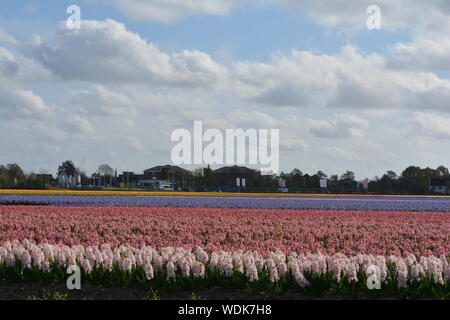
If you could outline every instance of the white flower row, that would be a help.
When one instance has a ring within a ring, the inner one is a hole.
[[[257,281],[264,270],[268,271],[271,282],[276,282],[280,277],[290,273],[294,278],[299,286],[304,287],[309,285],[304,273],[310,273],[317,276],[331,272],[336,281],[341,282],[344,276],[350,281],[358,282],[358,270],[363,270],[367,276],[372,275],[368,267],[375,266],[379,272],[379,278],[382,283],[387,281],[388,273],[388,264],[394,264],[397,272],[397,284],[399,288],[406,287],[409,282],[419,281],[426,277],[433,279],[434,283],[443,284],[450,281],[450,263],[448,257],[416,257],[412,255],[405,257],[388,256],[389,257],[360,254],[350,257],[339,253],[331,256],[327,256],[320,253],[312,254],[300,254],[292,253],[287,256],[278,250],[271,252],[264,256],[257,252],[246,252],[240,251],[230,252],[220,251],[208,253],[198,246],[192,250],[169,247],[158,249],[146,246],[139,248],[122,245],[113,249],[107,244],[85,247],[81,245],[77,245],[70,247],[64,245],[35,244],[25,239],[22,243],[18,241],[7,242],[0,246],[0,264],[11,268],[19,261],[23,269],[35,267],[45,272],[50,272],[52,263],[64,268],[70,265],[80,265],[87,274],[98,268],[112,271],[115,265],[124,272],[130,272],[137,267],[142,267],[148,280],[152,279],[157,271],[165,269],[167,273],[167,280],[173,279],[179,274],[185,277],[205,278],[205,266],[217,271],[229,277],[235,272],[245,274],[249,281]]]

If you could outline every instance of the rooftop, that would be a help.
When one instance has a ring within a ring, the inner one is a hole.
[[[166,170],[171,173],[174,173],[178,171],[185,172],[187,173],[191,171],[189,171],[178,166],[166,165],[162,166],[157,166],[144,170],[144,174],[153,173],[159,173],[163,171],[164,170]]]

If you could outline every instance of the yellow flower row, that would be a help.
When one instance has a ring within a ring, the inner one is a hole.
[[[442,196],[409,196],[401,195],[403,196],[389,195],[390,196],[382,195],[368,195],[360,194],[356,195],[328,194],[297,194],[275,193],[233,193],[211,192],[172,192],[144,191],[126,190],[122,191],[112,190],[102,190],[98,191],[88,190],[31,190],[9,189],[0,189],[0,195],[75,195],[98,196],[194,196],[232,196],[237,197],[241,196],[268,197],[350,197],[411,197],[418,198],[416,197],[431,198],[442,198]]]

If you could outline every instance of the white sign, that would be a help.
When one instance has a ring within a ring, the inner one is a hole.
[[[327,188],[327,180],[325,179],[320,179],[320,187],[323,188]]]
[[[368,181],[366,180],[362,182],[363,189],[368,189]]]

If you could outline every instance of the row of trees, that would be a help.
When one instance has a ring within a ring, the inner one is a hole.
[[[18,164],[14,163],[12,164],[8,164],[4,166],[0,164],[0,188],[18,188],[27,189],[25,188],[34,189],[45,189],[48,185],[48,181],[45,176],[45,174],[40,174],[30,173],[26,174]]]
[[[388,171],[380,177],[377,177],[369,182],[369,189],[373,192],[385,194],[397,193],[420,194],[428,193],[429,183],[429,178],[440,177],[450,177],[449,169],[443,165],[435,169],[429,168],[422,168],[415,166],[410,166],[403,171],[399,176],[393,171]]]
[[[74,176],[78,174],[82,174],[83,172],[80,168],[76,168],[76,167],[72,161],[68,160],[66,161],[65,161],[59,166],[57,171],[57,175],[64,174],[68,176]],[[107,164],[103,164],[98,167],[97,171],[93,175],[109,176],[113,176],[115,172],[113,168]]]
[[[284,179],[290,191],[314,190],[320,188],[320,179],[328,179],[328,191],[337,192],[355,191],[356,184],[347,184],[348,181],[355,181],[355,174],[351,171],[347,171],[341,175],[333,174],[329,176],[320,170],[313,175],[305,174],[300,169],[295,169],[288,173],[282,172],[278,175],[266,176],[255,170],[244,170],[237,168],[235,173],[232,168],[227,173],[218,173],[209,167],[197,169],[189,176],[181,172],[175,175],[175,182],[179,186],[204,190],[211,190],[226,186],[235,186],[236,177],[245,178],[247,190],[264,191],[276,191],[280,179]],[[374,193],[389,194],[424,194],[429,192],[429,179],[435,177],[449,177],[450,173],[448,167],[440,166],[435,169],[411,166],[403,170],[400,175],[390,169],[380,177],[376,177],[368,181],[369,191]],[[55,184],[47,178],[51,175],[45,174],[25,173],[18,164],[14,163],[0,166],[0,188],[23,188],[44,189]],[[57,175],[80,176],[81,184],[85,186],[90,185],[90,180],[85,173],[75,166],[72,161],[65,161],[58,167]],[[117,174],[114,169],[106,163],[98,167],[97,172],[91,176],[103,178],[107,181],[113,181],[109,179]]]
[[[80,184],[83,186],[88,186],[91,182],[87,176],[85,172],[75,166],[73,162],[69,160],[62,163],[58,168],[57,172],[57,176],[62,175],[70,176],[74,177],[79,176]],[[97,178],[101,181],[101,186],[106,184],[111,185],[112,177],[116,174],[113,168],[107,164],[103,164],[98,167],[97,171],[92,174],[92,177]]]
[[[236,177],[245,178],[247,190],[277,190],[279,179],[283,179],[286,183],[286,187],[292,192],[301,191],[316,191],[320,190],[320,179],[328,179],[328,192],[351,192],[362,191],[361,186],[357,183],[354,172],[348,171],[340,175],[334,174],[329,176],[320,170],[313,175],[303,174],[301,170],[295,169],[288,173],[281,172],[279,175],[267,176],[263,176],[257,171],[250,171],[245,174],[239,173],[231,174],[229,173],[225,176],[219,175],[209,168],[194,170],[194,185],[202,187],[206,189],[213,189],[225,185],[234,186]],[[429,168],[422,168],[415,166],[411,166],[403,170],[399,176],[395,171],[389,170],[380,177],[377,176],[371,180],[367,179],[369,193],[390,194],[425,194],[429,192],[429,182],[430,178],[439,177],[450,177],[449,169],[444,166],[440,166],[435,169]]]
[[[224,191],[228,191],[225,187],[231,187],[236,185],[236,177],[245,178],[246,182],[246,188],[256,190],[256,189],[269,190],[277,187],[277,181],[275,176],[261,175],[260,171],[252,170],[232,169],[228,172],[219,173],[213,170],[209,167],[194,170],[193,175],[193,186],[198,190],[206,189],[209,190],[216,190],[220,188]]]
[[[30,173],[25,173],[23,169],[16,163],[11,163],[13,164],[0,165],[0,188],[44,189],[49,188],[56,185],[56,181],[54,180],[52,175],[45,172],[37,173],[32,172]],[[63,174],[74,177],[79,176],[82,185],[89,185],[90,181],[86,174],[74,165],[72,161],[68,160],[63,162],[58,168],[56,172],[57,176]],[[114,170],[106,164],[100,166],[94,175],[105,177],[110,177],[114,175]]]

